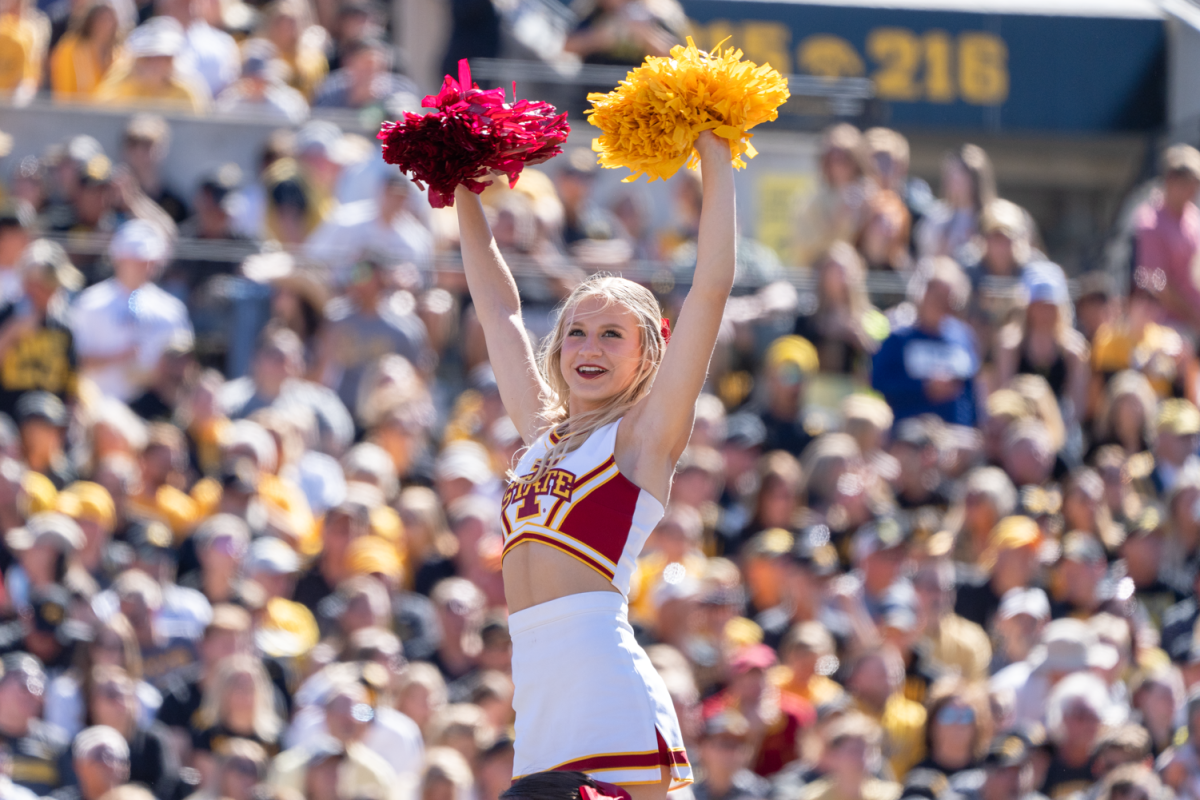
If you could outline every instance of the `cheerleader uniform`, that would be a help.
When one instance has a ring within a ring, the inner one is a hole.
[[[594,431],[583,445],[567,455],[536,482],[510,485],[503,498],[504,554],[525,542],[535,542],[558,549],[604,576],[621,592],[580,592],[513,613],[508,621],[513,645],[512,671],[516,717],[514,778],[549,770],[580,771],[610,783],[630,785],[660,783],[662,765],[671,768],[671,789],[682,788],[693,779],[672,701],[664,683],[635,639],[628,621],[627,595],[636,561],[648,537],[665,512],[660,502],[620,473],[613,456],[619,420]],[[557,438],[549,431],[532,444],[517,466],[518,475],[529,475]]]

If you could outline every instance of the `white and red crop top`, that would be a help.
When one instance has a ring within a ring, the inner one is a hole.
[[[581,446],[567,455],[536,482],[510,485],[503,496],[504,555],[524,542],[536,542],[559,549],[605,576],[627,598],[634,566],[649,535],[664,515],[664,508],[657,499],[631,482],[617,467],[613,453],[620,419],[594,431]],[[522,457],[517,468],[517,475],[532,475],[536,463],[557,440],[552,431],[541,435]]]

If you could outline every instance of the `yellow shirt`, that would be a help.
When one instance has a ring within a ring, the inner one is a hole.
[[[69,32],[62,37],[50,55],[50,79],[52,92],[56,99],[69,99],[75,97],[85,97],[95,93],[110,70],[123,61],[120,49],[114,50],[110,64],[104,65],[96,49],[80,39],[76,32]]]
[[[39,82],[46,41],[41,19],[32,15],[5,14],[0,17],[0,92],[11,92],[27,82],[31,82],[35,85]]]
[[[1168,327],[1149,322],[1145,326],[1139,341],[1134,341],[1131,332],[1124,325],[1105,323],[1097,330],[1092,347],[1092,366],[1095,371],[1102,374],[1109,374],[1132,368],[1144,372],[1160,397],[1170,396],[1176,368],[1174,360],[1183,350],[1183,340],[1179,333]]]
[[[97,102],[124,104],[153,104],[159,106],[171,106],[197,114],[203,114],[208,109],[208,98],[189,83],[174,75],[166,87],[152,87],[145,85],[133,72],[110,70],[110,74],[96,90],[93,96]]]
[[[902,781],[909,770],[925,757],[925,726],[927,713],[924,706],[908,699],[899,693],[893,693],[889,699],[882,714],[878,717],[860,706],[860,710],[877,720],[884,732],[884,755],[891,766],[895,780]]]

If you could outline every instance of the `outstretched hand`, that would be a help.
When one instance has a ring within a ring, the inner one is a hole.
[[[722,158],[728,161],[732,161],[732,156],[729,141],[717,135],[711,131],[702,131],[697,138],[694,146],[703,161]]]

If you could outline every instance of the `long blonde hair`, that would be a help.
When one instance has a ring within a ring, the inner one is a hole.
[[[539,356],[539,369],[549,391],[543,398],[542,417],[554,433],[545,456],[538,461],[533,472],[528,476],[509,475],[513,482],[523,484],[538,480],[564,457],[580,447],[593,432],[619,419],[648,394],[665,353],[666,342],[661,329],[661,309],[651,290],[624,278],[601,273],[592,276],[576,287],[563,303],[553,331],[544,343]],[[570,390],[561,370],[561,353],[568,329],[574,318],[574,310],[582,301],[593,297],[624,307],[635,315],[640,333],[641,360],[634,380],[602,408],[569,417]]]
[[[225,723],[224,706],[232,680],[239,675],[250,675],[255,687],[254,734],[265,742],[275,742],[280,734],[282,725],[274,703],[274,690],[269,678],[259,659],[245,654],[234,654],[223,659],[217,666],[213,682],[205,691],[199,715],[202,726],[209,727]]]

